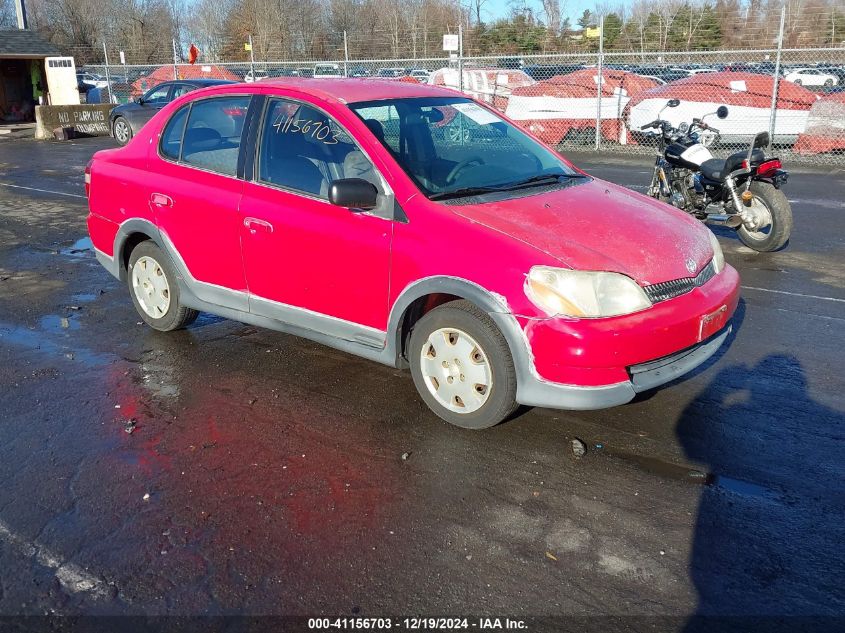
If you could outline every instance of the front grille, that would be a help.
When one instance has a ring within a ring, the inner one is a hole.
[[[714,261],[712,259],[695,277],[683,278],[646,286],[642,288],[652,303],[656,303],[677,297],[692,291],[695,287],[699,287],[703,285],[713,278],[716,274]]]

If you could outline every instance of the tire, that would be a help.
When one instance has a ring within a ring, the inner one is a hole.
[[[802,85],[802,80],[800,79],[795,79],[793,83],[800,86]]]
[[[824,85],[825,87],[829,87],[833,86],[833,80],[831,79],[827,79],[826,81],[825,79]]]
[[[789,240],[793,224],[793,218],[790,204],[783,192],[767,182],[755,181],[750,185],[750,190],[754,197],[752,204],[762,203],[771,216],[771,223],[767,233],[764,228],[758,231],[752,231],[742,224],[737,230],[740,240],[747,246],[759,252],[770,252],[778,250],[784,246]]]
[[[112,128],[113,136],[120,146],[126,146],[133,136],[133,130],[124,116],[119,116],[115,118]]]
[[[160,331],[170,331],[182,328],[193,322],[198,316],[198,312],[181,304],[176,274],[166,254],[153,241],[143,241],[132,250],[127,271],[127,284],[134,306],[143,320],[151,327]]]
[[[460,300],[442,305],[425,314],[415,325],[410,337],[408,356],[414,383],[424,402],[438,416],[451,424],[468,429],[482,429],[492,427],[512,415],[517,408],[516,397],[516,372],[507,342],[489,315],[468,301]]]

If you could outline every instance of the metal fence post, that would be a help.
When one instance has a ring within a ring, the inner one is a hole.
[[[106,44],[107,43],[103,42],[104,59],[106,75],[106,79],[108,92],[108,99],[111,104],[113,96],[112,90],[112,86],[110,74],[110,69]]]
[[[459,23],[459,51],[458,62],[459,84],[459,89],[462,93],[464,89],[463,70],[463,32],[462,23]]]
[[[602,101],[603,79],[603,63],[604,23],[604,16],[602,15],[599,21],[599,44],[597,64],[597,105],[596,116],[595,139],[594,149],[599,150],[601,139],[601,119]]]
[[[177,52],[175,38],[172,40],[173,54],[173,60],[174,80],[178,80],[178,65]]]
[[[248,35],[248,39],[250,55],[250,71],[253,82],[256,80],[255,71],[254,49],[252,37],[250,32]]]
[[[785,5],[782,9],[780,22],[773,82],[772,98],[770,112],[769,133],[770,145],[774,144],[774,136],[777,111],[777,103],[780,79],[781,54],[782,54],[784,32],[786,8]]]
[[[343,32],[344,54],[344,77],[348,77],[348,64],[349,60],[348,43],[347,32],[345,29]]]

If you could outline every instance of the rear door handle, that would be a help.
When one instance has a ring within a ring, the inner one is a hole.
[[[251,217],[246,217],[243,221],[244,226],[249,230],[250,234],[255,235],[260,231],[272,233],[274,229],[272,224],[264,220]]]
[[[158,193],[152,193],[150,197],[150,204],[157,207],[166,207],[173,208],[173,200],[168,196],[164,194]]]

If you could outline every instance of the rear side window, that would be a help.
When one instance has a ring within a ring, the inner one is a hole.
[[[178,160],[180,152],[181,144],[187,116],[189,110],[189,106],[184,106],[173,115],[167,124],[162,134],[161,141],[161,154],[173,160]]]
[[[193,102],[185,129],[182,141],[181,162],[226,175],[236,176],[240,142],[250,98],[245,96],[212,98]]]

